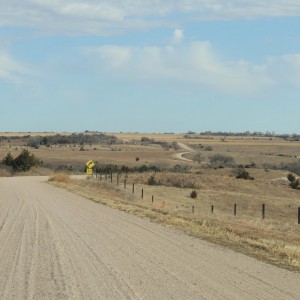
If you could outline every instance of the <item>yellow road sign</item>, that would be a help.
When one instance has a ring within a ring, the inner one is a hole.
[[[93,169],[89,168],[86,169],[86,174],[89,175],[93,175]]]
[[[90,161],[86,162],[86,166],[90,169],[92,169],[95,165],[95,164],[92,160],[88,160]]]

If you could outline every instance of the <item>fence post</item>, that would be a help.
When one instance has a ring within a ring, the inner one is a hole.
[[[141,197],[142,199],[144,196],[144,190],[142,188]]]
[[[112,177],[113,179],[112,171],[110,175],[111,181],[112,184]]]
[[[124,183],[124,189],[126,189],[127,180],[125,178]]]
[[[193,215],[195,211],[195,207],[193,206],[192,206],[192,211]]]
[[[262,204],[262,219],[265,219],[265,204]]]
[[[234,204],[234,216],[236,216],[237,212],[237,204]]]
[[[133,195],[134,194],[135,188],[135,184],[133,182],[132,191]]]
[[[298,207],[298,224],[300,224],[300,207]]]
[[[211,205],[211,213],[215,212],[214,211],[214,205]]]
[[[154,196],[152,194],[152,204],[154,201]]]

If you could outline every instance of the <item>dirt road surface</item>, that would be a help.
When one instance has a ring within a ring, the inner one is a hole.
[[[185,152],[177,153],[174,155],[174,158],[180,160],[184,161],[193,162],[193,160],[185,158],[183,155],[193,152],[195,152],[192,148],[185,144],[178,142],[179,147],[184,150],[186,150]]]
[[[256,260],[215,245],[185,235],[143,219],[89,201],[58,188],[48,185],[43,177],[0,178],[0,299],[163,299],[300,299],[300,275],[265,264]]]

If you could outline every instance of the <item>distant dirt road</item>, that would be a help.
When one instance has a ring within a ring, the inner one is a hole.
[[[191,159],[188,159],[183,156],[184,155],[195,151],[192,148],[185,144],[178,142],[179,147],[184,150],[188,150],[187,151],[179,153],[176,153],[174,156],[174,158],[179,160],[193,162]]]
[[[97,204],[45,183],[43,177],[0,178],[0,299],[163,299],[300,299],[300,275],[271,266],[218,246],[185,235],[137,217]]]

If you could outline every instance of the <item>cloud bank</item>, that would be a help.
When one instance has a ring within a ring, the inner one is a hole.
[[[138,30],[164,26],[174,27],[174,23],[179,25],[187,20],[199,21],[208,20],[224,19],[228,20],[235,19],[249,19],[265,17],[296,16],[300,16],[300,2],[297,0],[287,0],[283,1],[279,0],[268,1],[250,0],[237,0],[233,1],[215,0],[147,0],[140,1],[132,0],[100,0],[96,1],[92,0],[50,0],[0,0],[0,26],[24,26],[58,34],[92,34],[105,35],[114,34],[126,30]]]
[[[101,47],[89,47],[82,49],[90,61],[90,65],[96,66],[97,72],[102,73],[115,78],[119,78],[136,82],[140,81],[161,83],[171,82],[175,85],[179,83],[184,83],[196,85],[200,87],[208,87],[228,94],[237,95],[248,95],[255,94],[263,90],[276,88],[282,85],[289,86],[300,87],[300,54],[288,55],[277,57],[268,57],[263,64],[255,64],[246,60],[227,61],[223,59],[215,52],[212,44],[206,41],[199,41],[188,44],[172,44],[164,46],[150,47],[132,47],[109,45]]]

